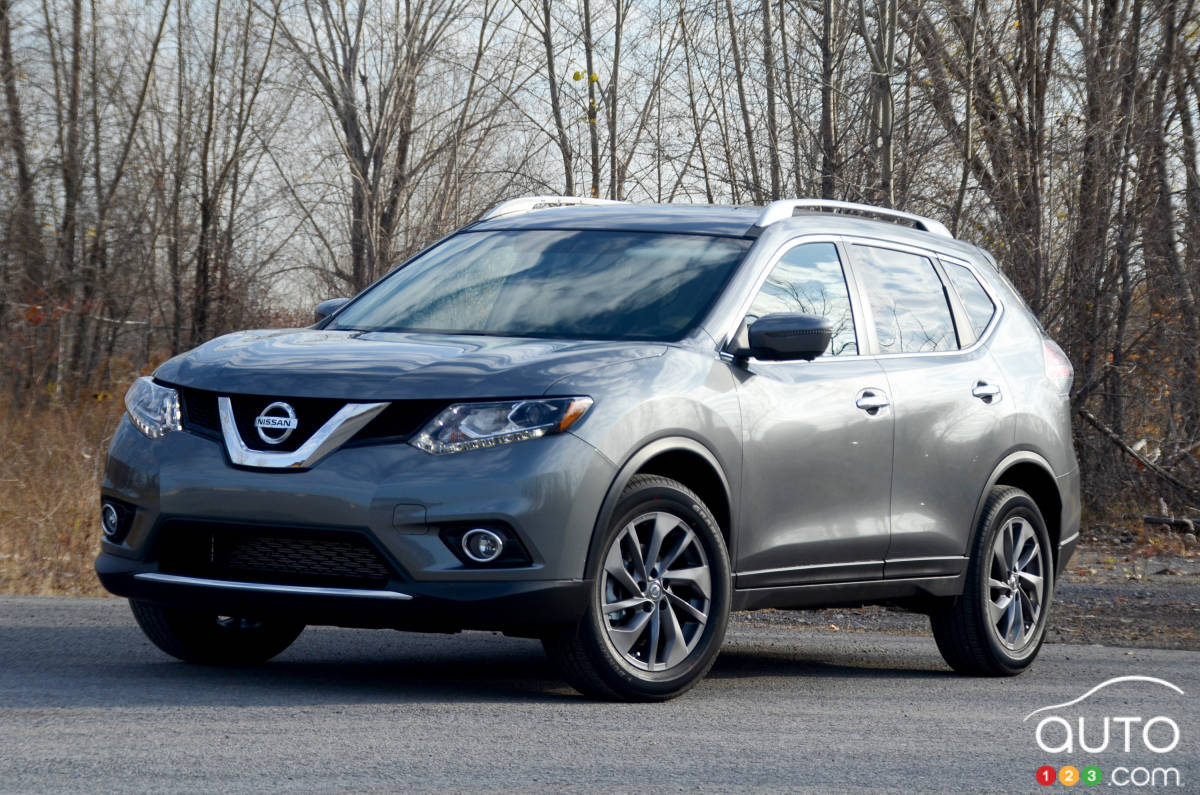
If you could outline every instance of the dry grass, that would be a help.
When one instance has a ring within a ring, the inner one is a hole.
[[[120,396],[102,395],[100,399],[21,409],[0,403],[0,594],[41,594],[104,595],[91,566],[99,548],[99,490],[107,446],[123,409]]]

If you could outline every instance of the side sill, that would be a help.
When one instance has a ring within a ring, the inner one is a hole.
[[[965,573],[961,575],[821,584],[796,585],[781,587],[742,589],[735,590],[732,605],[733,610],[752,610],[768,608],[798,609],[809,608],[859,606],[915,597],[948,597],[961,595]]]
[[[908,580],[922,578],[957,576],[965,572],[970,559],[963,556],[946,556],[942,557],[893,559],[885,561],[884,568],[884,579],[903,579]]]
[[[825,584],[878,580],[884,576],[884,561],[858,561],[845,563],[811,565],[745,572],[741,572],[736,575],[736,586],[741,589],[761,589],[785,586]]]

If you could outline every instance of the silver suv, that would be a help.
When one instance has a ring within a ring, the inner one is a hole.
[[[1077,542],[1080,504],[1067,397],[1073,369],[984,251],[956,240],[936,221],[880,208],[816,200],[777,201],[764,208],[644,206],[561,197],[510,200],[405,263],[355,298],[323,303],[313,328],[232,333],[171,360],[130,388],[102,481],[104,546],[95,566],[106,588],[129,599],[140,627],[161,650],[187,661],[221,664],[261,663],[284,650],[308,623],[439,631],[486,629],[539,638],[571,684],[593,697],[660,701],[683,693],[706,674],[718,654],[731,610],[893,603],[929,614],[939,650],[954,669],[968,674],[1013,675],[1030,665],[1043,642],[1054,586]]]

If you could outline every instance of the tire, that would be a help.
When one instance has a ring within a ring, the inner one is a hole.
[[[1043,642],[1054,589],[1054,560],[1048,533],[1038,506],[1027,493],[1014,487],[996,486],[990,491],[980,518],[962,595],[933,611],[930,616],[933,633],[939,649],[946,662],[958,673],[983,676],[1014,676],[1025,670],[1035,659]]]
[[[289,647],[304,629],[304,625],[288,622],[235,618],[169,608],[130,598],[130,606],[134,616],[145,635],[163,652],[187,662],[211,665],[256,665],[271,659]]]
[[[543,639],[543,644],[569,684],[585,695],[607,700],[651,702],[675,698],[696,685],[710,670],[719,652],[727,627],[731,593],[730,567],[725,543],[713,514],[696,494],[675,480],[653,475],[636,475],[623,492],[588,573],[590,588],[587,613],[574,625]]]

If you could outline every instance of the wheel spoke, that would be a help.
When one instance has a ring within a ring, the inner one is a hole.
[[[671,551],[662,556],[659,567],[660,571],[666,573],[681,554],[695,539],[693,532],[689,529],[685,528],[683,537],[679,543],[673,547]]]
[[[652,671],[658,663],[658,651],[661,629],[661,612],[656,605],[648,614],[650,626],[649,631],[649,643],[647,651],[647,663]]]
[[[646,602],[645,598],[640,596],[636,596],[631,598],[604,604],[604,613],[608,614],[635,607],[639,607]]]
[[[1002,619],[1005,614],[1012,599],[1011,595],[1006,594],[994,600],[989,600],[988,604],[989,616],[992,623],[998,627]]]
[[[641,589],[631,573],[627,570],[621,553],[621,545],[619,541],[611,546],[605,561],[605,572],[613,578],[632,595],[641,595]]]
[[[690,583],[700,594],[704,599],[709,599],[711,591],[711,576],[708,566],[698,566],[670,571],[665,574],[664,579],[668,581],[684,581]]]
[[[1007,582],[991,577],[988,582],[990,588],[1003,590],[1007,589]]]
[[[681,610],[702,626],[707,622],[707,614],[680,597],[668,591],[666,595],[671,605],[677,610]]]
[[[998,573],[1001,578],[1006,578],[1011,568],[1009,561],[1008,552],[1009,546],[1006,542],[1007,529],[1003,529],[998,533],[993,546],[993,560],[999,569]]]
[[[1006,617],[1008,624],[1008,630],[1005,634],[1006,639],[1012,636],[1010,643],[1017,645],[1021,636],[1023,635],[1023,617],[1021,612],[1019,599],[1011,599],[1006,613]]]
[[[663,542],[672,529],[678,526],[680,519],[670,514],[661,512],[656,515],[645,557],[645,562],[650,570],[658,570],[658,574],[661,575],[660,556]]]
[[[618,627],[608,626],[608,634],[613,644],[622,655],[628,655],[630,649],[642,636],[656,611],[650,612],[639,612],[624,626]]]
[[[620,541],[616,546],[622,547],[626,546],[633,565],[633,574],[643,582],[647,580],[646,567],[644,562],[640,543],[632,525],[622,530],[623,534]]]
[[[1004,526],[1002,535],[1003,539],[1004,557],[1004,564],[1010,573],[1015,564],[1015,548],[1013,534],[1013,524],[1010,522]]]
[[[661,612],[665,614],[664,619],[664,633],[667,646],[665,650],[665,667],[669,668],[679,663],[687,656],[688,650],[681,625],[673,609],[668,604]]]
[[[1043,583],[1043,578],[1035,574],[1025,571],[1019,571],[1018,576],[1022,585],[1023,590],[1027,587],[1033,589],[1040,595]]]
[[[1022,523],[1019,539],[1016,545],[1017,554],[1016,559],[1016,568],[1019,570],[1024,569],[1039,552],[1034,533],[1031,527],[1028,523]]]
[[[1031,627],[1036,624],[1040,613],[1040,599],[1035,599],[1034,596],[1022,590],[1020,594],[1022,610],[1023,615]]]

